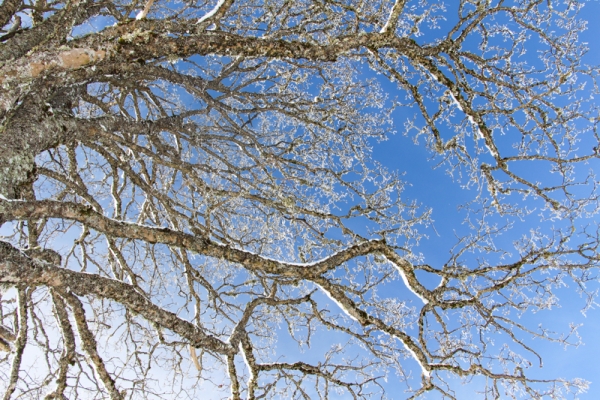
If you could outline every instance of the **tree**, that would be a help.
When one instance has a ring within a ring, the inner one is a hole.
[[[577,36],[586,26],[577,16],[584,3],[575,0],[345,1],[211,1],[5,0],[0,6],[1,131],[0,136],[0,281],[3,286],[0,320],[0,372],[5,398],[181,398],[205,395],[234,398],[365,398],[385,396],[387,381],[405,382],[406,396],[418,397],[432,390],[451,399],[459,382],[476,382],[488,397],[560,397],[586,390],[586,381],[532,377],[529,358],[539,359],[532,337],[569,344],[572,338],[537,327],[524,316],[556,305],[554,289],[567,279],[594,300],[586,286],[598,264],[598,228],[591,222],[599,208],[593,168],[598,168],[598,112],[592,98],[597,70],[582,63],[586,49]],[[400,197],[404,184],[399,175],[374,160],[370,148],[390,135],[399,112],[415,113],[401,130],[432,151],[432,157],[472,193],[465,226],[447,262],[430,266],[421,252],[440,252],[421,241],[431,222],[431,210]],[[284,358],[277,348],[292,342],[301,350]]]

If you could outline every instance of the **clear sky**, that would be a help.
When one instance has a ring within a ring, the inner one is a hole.
[[[391,169],[406,173],[404,179],[408,184],[402,197],[407,201],[416,200],[424,206],[432,208],[434,224],[425,231],[428,236],[414,251],[423,253],[424,261],[438,268],[448,260],[452,247],[456,244],[457,236],[465,234],[468,230],[464,223],[465,211],[459,211],[458,206],[475,198],[477,189],[461,189],[460,183],[448,175],[444,166],[434,168],[439,160],[431,159],[431,152],[425,148],[423,141],[418,145],[413,142],[413,137],[404,135],[403,127],[406,120],[415,114],[399,107],[394,115],[396,133],[389,135],[389,140],[374,144],[374,158]],[[584,344],[578,347],[563,348],[558,344],[536,341],[530,344],[544,356],[544,368],[534,368],[528,372],[540,378],[552,378],[561,377],[569,379],[578,377],[592,382],[590,390],[579,398],[586,399],[600,399],[600,369],[597,365],[597,360],[600,356],[600,342],[596,339],[600,330],[600,308],[591,308],[585,316],[580,311],[585,304],[572,285],[558,290],[561,306],[535,314],[527,314],[521,317],[529,323],[533,320],[557,331],[568,332],[570,322],[581,325],[578,331]],[[590,50],[585,58],[586,63],[600,65],[600,26],[595,21],[600,14],[600,2],[593,0],[586,5],[582,17],[589,19],[588,30],[581,36],[581,40],[589,43]],[[301,355],[296,353],[296,344],[285,339],[286,333],[282,331],[276,352],[290,361],[300,358],[310,361],[313,356],[316,362],[329,347],[332,342],[321,338],[314,340],[311,348]],[[461,387],[457,381],[454,387],[459,399],[476,398],[477,383]],[[404,388],[394,383],[394,379],[391,375],[387,385],[389,399],[405,398]],[[390,98],[402,94],[394,84],[382,78],[381,82]],[[381,296],[398,297],[400,281],[383,289]],[[405,359],[405,363],[413,371],[415,384],[420,380],[417,363]],[[527,229],[526,225],[508,232],[507,240],[523,232],[518,229]],[[453,14],[449,11],[447,23],[451,23]],[[406,298],[418,305],[418,298]],[[593,167],[600,171],[600,167],[597,162]],[[537,49],[527,49],[533,53]],[[428,282],[434,286],[437,282]],[[436,398],[430,394],[427,398]]]
[[[456,235],[466,230],[463,222],[466,213],[457,210],[457,206],[476,195],[476,189],[461,189],[459,184],[446,174],[444,165],[434,170],[437,160],[431,160],[431,154],[422,143],[416,146],[411,137],[404,136],[402,128],[406,119],[413,115],[398,110],[395,115],[396,133],[388,141],[374,145],[374,157],[392,169],[406,172],[404,179],[410,183],[403,195],[404,199],[416,199],[424,205],[433,208],[434,228],[428,230],[429,239],[423,241],[415,250],[423,253],[426,262],[438,267],[448,260],[452,246],[456,243]],[[563,348],[562,345],[535,340],[530,343],[544,356],[544,368],[532,368],[530,373],[539,378],[582,378],[592,383],[588,392],[580,396],[581,399],[600,399],[600,340],[598,340],[600,329],[600,307],[595,306],[584,315],[581,310],[585,303],[572,283],[570,286],[557,289],[560,306],[535,314],[528,313],[522,317],[524,323],[534,321],[561,332],[568,332],[570,323],[581,325],[578,331],[584,344],[578,347]],[[591,0],[585,7],[581,17],[588,19],[588,29],[581,37],[582,41],[588,43],[590,50],[584,58],[585,62],[591,65],[600,65],[600,25],[597,20],[600,15],[600,2]],[[473,386],[462,387],[458,385],[452,388],[457,390],[458,399],[477,398]],[[589,166],[600,173],[600,164],[597,159]],[[588,289],[600,289],[600,285],[597,281],[589,285]],[[387,83],[386,88],[393,95],[395,90],[393,84]],[[598,225],[598,220],[586,222],[592,225]],[[402,398],[403,396],[390,395],[390,398]],[[519,227],[508,236],[518,233]],[[437,398],[434,394],[427,398]]]

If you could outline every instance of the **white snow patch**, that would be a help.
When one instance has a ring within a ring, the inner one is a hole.
[[[146,18],[147,15],[150,10],[151,6],[152,7],[154,0],[147,0],[144,9],[137,14],[135,19],[138,20],[140,20]]]
[[[219,0],[215,7],[209,12],[198,20],[196,24],[199,24],[215,15],[225,2],[225,0]]]
[[[470,122],[476,129],[476,135],[478,139],[484,139],[485,146],[489,152],[492,156],[498,156],[498,152],[491,148],[488,144],[486,139],[480,129],[479,126],[469,114],[467,117]]]
[[[488,150],[492,156],[498,156],[498,152],[497,152],[493,149],[488,146],[487,142],[486,141],[485,146]]]
[[[241,250],[243,251],[251,254],[256,255],[265,260],[270,261],[277,263],[291,266],[308,268],[309,267],[313,267],[327,260],[328,258],[333,256],[333,255],[313,262],[307,263],[288,262],[274,259],[269,257],[264,256],[245,250]]]
[[[470,123],[476,128],[477,134],[477,138],[480,139],[484,139],[484,135],[483,134],[479,128],[478,124],[476,124],[476,123],[471,115],[467,115],[467,117]]]
[[[426,369],[419,359],[416,354],[404,341],[400,340],[403,344],[406,350],[411,354],[413,358],[419,365],[422,371],[422,373],[426,378],[430,378],[430,371]]]
[[[409,283],[405,273],[403,269],[395,264],[396,263],[391,263],[395,265],[406,287],[425,304],[428,304],[428,300],[415,291]]]
[[[381,34],[385,33],[389,29],[394,11],[395,8],[397,4],[398,0],[396,0],[396,1],[393,6],[392,6],[386,23],[382,29],[380,31]]]
[[[352,319],[357,322],[359,322],[349,311],[326,290],[321,286],[320,285],[315,283],[316,287],[317,285],[321,291],[335,303],[336,303],[341,310],[348,316]]]
[[[240,341],[239,346],[240,352],[242,356],[243,360],[247,367],[250,375],[248,380],[249,382],[254,378],[254,374],[250,364],[247,358],[241,342]]]
[[[449,94],[455,104],[460,111],[463,112],[463,109],[459,102],[456,98],[452,93],[453,92],[448,91]],[[469,117],[471,120],[473,119],[469,116]]]

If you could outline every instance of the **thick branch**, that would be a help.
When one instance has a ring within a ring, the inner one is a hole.
[[[71,70],[100,63],[115,62],[149,61],[169,57],[185,57],[214,54],[225,56],[261,57],[304,59],[314,61],[334,61],[352,51],[367,47],[374,49],[392,48],[412,59],[418,55],[422,57],[439,53],[438,47],[420,47],[411,39],[398,37],[380,33],[362,33],[331,39],[329,43],[319,44],[297,41],[243,36],[224,32],[202,31],[192,35],[182,35],[174,38],[173,32],[192,32],[199,29],[195,25],[183,23],[176,25],[164,21],[154,20],[139,20],[107,28],[101,32],[70,42],[71,50],[55,50],[47,52],[38,52],[32,57],[18,59],[13,63],[0,69],[0,76],[4,76],[3,82],[40,76],[43,72],[51,69],[55,72]]]
[[[67,289],[79,296],[91,295],[119,302],[133,312],[139,314],[144,318],[166,328],[187,339],[194,347],[207,349],[220,354],[230,354],[234,351],[229,345],[214,337],[205,333],[195,325],[178,317],[173,313],[157,306],[136,291],[133,286],[119,281],[91,274],[75,272],[70,270],[56,267],[49,264],[30,259],[17,249],[5,242],[0,242],[0,283],[18,284],[30,286],[47,286],[52,288]]]
[[[0,216],[6,220],[20,220],[32,218],[63,218],[73,220],[88,225],[96,230],[115,237],[120,237],[145,241],[149,243],[161,243],[183,248],[211,257],[227,260],[231,262],[238,263],[251,270],[291,277],[306,278],[320,275],[356,257],[379,252],[387,246],[382,241],[370,241],[355,245],[317,262],[306,264],[299,264],[287,263],[262,257],[253,253],[218,244],[204,237],[192,235],[166,228],[157,228],[144,225],[127,223],[108,218],[94,211],[89,207],[73,203],[46,200],[42,201],[9,201],[0,199]]]
[[[395,265],[408,288],[425,302],[429,301],[431,293],[420,284],[414,274],[413,266],[382,241],[368,241],[351,246],[319,261],[305,264],[288,263],[270,259],[255,254],[216,243],[205,237],[192,235],[166,228],[156,228],[148,226],[117,221],[106,217],[88,207],[74,203],[51,201],[9,201],[0,199],[0,218],[7,220],[20,220],[32,218],[63,218],[78,221],[110,236],[141,240],[151,243],[161,243],[187,249],[209,257],[217,258],[240,264],[249,270],[284,276],[311,280],[357,257],[372,254],[382,254]]]
[[[24,56],[35,47],[49,40],[54,39],[60,41],[64,40],[69,32],[71,27],[82,23],[99,12],[104,7],[105,3],[90,4],[86,1],[72,1],[65,9],[55,13],[38,25],[30,29],[20,32],[0,47],[0,61],[14,60]]]

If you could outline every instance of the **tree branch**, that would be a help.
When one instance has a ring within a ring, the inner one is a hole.
[[[7,243],[0,241],[0,283],[7,283],[15,285],[26,285],[32,287],[44,285],[50,287],[64,290],[68,289],[78,296],[91,295],[115,301],[123,305],[133,312],[140,315],[144,318],[168,329],[188,340],[194,347],[207,349],[220,354],[230,354],[234,351],[231,346],[212,336],[207,334],[195,325],[180,318],[176,315],[155,305],[136,291],[134,287],[123,282],[91,274],[76,272],[53,266],[49,264],[28,258],[21,252]]]
[[[28,298],[27,289],[23,286],[20,285],[18,289],[18,320],[19,324],[18,333],[14,347],[15,347],[11,370],[10,377],[7,389],[3,398],[5,400],[9,400],[17,387],[19,376],[19,372],[21,365],[23,355],[27,341],[28,331],[28,325],[27,321],[28,317]],[[0,248],[0,257],[2,257],[2,252]]]
[[[103,360],[97,350],[97,343],[93,334],[88,327],[84,309],[82,304],[78,298],[70,294],[63,291],[59,291],[61,297],[65,298],[71,306],[79,335],[83,348],[91,360],[95,370],[99,376],[105,388],[109,393],[111,399],[116,400],[124,398],[117,388],[115,382],[107,370]]]

